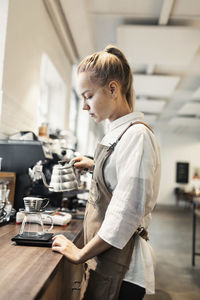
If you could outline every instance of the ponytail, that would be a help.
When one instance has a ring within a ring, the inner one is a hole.
[[[109,45],[102,51],[97,52],[87,57],[79,64],[78,69],[78,73],[90,71],[91,73],[91,79],[103,86],[107,84],[112,80],[116,80],[120,83],[121,87],[121,91],[123,95],[125,95],[127,102],[132,112],[134,109],[135,96],[133,86],[133,75],[131,69],[127,60],[125,56],[120,49],[115,46]]]

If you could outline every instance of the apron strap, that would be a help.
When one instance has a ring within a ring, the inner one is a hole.
[[[135,125],[139,124],[143,124],[145,126],[151,131],[153,132],[152,128],[144,122],[142,121],[138,121],[130,123],[128,127],[124,130],[118,138],[117,141],[119,141],[127,130],[132,126]]]
[[[134,121],[136,122],[131,122],[128,127],[124,130],[113,144],[109,147],[107,151],[111,151],[109,150],[113,151],[115,147],[120,140],[124,134],[131,126],[139,124],[143,124],[145,126],[153,133],[153,131],[151,127],[144,122],[142,121]]]

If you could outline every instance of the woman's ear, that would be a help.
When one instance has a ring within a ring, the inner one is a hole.
[[[109,84],[108,89],[109,87],[109,91],[114,99],[115,98],[116,98],[118,94],[119,90],[119,86],[118,82],[114,81],[111,81]]]

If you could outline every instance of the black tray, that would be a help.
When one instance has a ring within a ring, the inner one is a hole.
[[[42,247],[51,247],[52,245],[52,240],[53,234],[51,233],[47,233],[40,237],[31,236],[31,234],[30,233],[26,235],[26,233],[24,233],[23,236],[19,235],[19,234],[12,238],[11,240],[15,242],[16,242],[17,245],[37,246]]]

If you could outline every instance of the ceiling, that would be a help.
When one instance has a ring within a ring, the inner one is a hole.
[[[171,131],[177,134],[193,134],[199,138],[200,136],[200,0],[90,0],[80,1],[83,5],[81,11],[77,6],[77,0],[71,1],[74,5],[74,12],[78,18],[78,24],[71,25],[73,21],[69,21],[72,33],[77,28],[79,28],[79,34],[74,34],[73,39],[78,49],[79,58],[90,53],[84,53],[84,49],[88,51],[95,51],[103,49],[107,44],[114,44],[118,46],[123,50],[129,61],[134,73],[134,85],[136,96],[136,110],[140,110],[144,112],[146,121],[161,131]],[[87,26],[88,30],[83,30],[84,34],[80,34],[81,16],[84,12],[85,16],[82,28],[86,28],[85,21],[87,18]],[[71,0],[60,0],[67,18],[69,20],[69,9],[67,13],[66,3]]]

